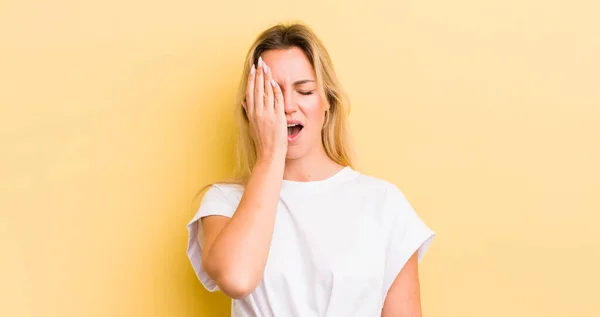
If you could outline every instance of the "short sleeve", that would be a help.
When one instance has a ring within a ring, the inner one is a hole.
[[[387,191],[384,208],[390,222],[387,245],[386,262],[384,271],[383,292],[385,298],[389,289],[399,273],[412,255],[417,252],[419,262],[420,262],[435,236],[435,232],[430,229],[420,218],[409,202],[398,188],[394,186]]]
[[[202,200],[199,208],[192,220],[187,224],[188,236],[188,241],[187,254],[196,275],[206,289],[211,292],[217,291],[218,287],[213,279],[208,276],[202,265],[202,255],[203,241],[201,218],[206,216],[215,215],[219,215],[228,217],[232,217],[239,203],[239,196],[236,190],[233,186],[225,185],[212,185],[205,194]],[[200,234],[200,241],[198,241],[198,234]]]

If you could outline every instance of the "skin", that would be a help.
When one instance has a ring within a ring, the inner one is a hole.
[[[309,60],[298,47],[285,50],[273,50],[264,52],[262,56],[271,69],[271,75],[281,88],[284,99],[284,108],[287,120],[299,120],[304,126],[299,140],[288,145],[284,175],[285,179],[300,181],[309,181],[325,179],[339,171],[343,167],[335,163],[327,156],[321,140],[321,132],[325,117],[325,105],[317,92],[316,75]],[[310,82],[301,83],[307,80]]]
[[[415,252],[405,265],[394,281],[389,290],[384,303],[381,316],[384,317],[422,317],[420,294],[420,287],[418,269],[418,262],[417,253]]]
[[[207,273],[225,294],[232,298],[244,298],[254,290],[262,278],[267,259],[274,227],[276,208],[283,179],[298,181],[312,181],[325,179],[340,171],[343,167],[334,162],[327,156],[321,140],[321,131],[325,118],[325,104],[317,92],[315,72],[309,60],[300,49],[295,48],[267,51],[263,53],[255,71],[251,71],[247,86],[246,101],[243,105],[249,120],[250,129],[257,148],[258,158],[238,207],[232,218],[221,216],[209,216],[201,219],[204,230],[203,266]],[[413,256],[395,279],[387,295],[381,317],[421,317],[418,272],[416,256]],[[298,140],[288,143],[287,124],[290,120],[299,121],[304,126]]]

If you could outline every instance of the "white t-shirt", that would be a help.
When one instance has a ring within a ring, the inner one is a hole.
[[[265,317],[351,317],[379,317],[389,288],[396,277],[413,253],[417,250],[419,262],[435,235],[418,216],[398,187],[384,180],[362,174],[348,166],[329,178],[321,181],[301,182],[284,180],[277,209],[273,237],[263,277],[254,291],[244,299],[232,300],[232,317],[260,316]],[[198,230],[203,230],[199,218],[210,215],[220,215],[232,217],[243,193],[243,188],[236,185],[213,185],[205,194],[198,211],[188,225],[189,236],[187,253],[198,278],[207,290],[215,292],[219,288],[203,269],[201,256],[202,242],[197,241]]]

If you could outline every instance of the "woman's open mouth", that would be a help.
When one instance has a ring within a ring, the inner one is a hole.
[[[303,128],[303,125],[299,124],[288,124],[287,128],[288,132],[288,141],[291,142],[297,140]]]

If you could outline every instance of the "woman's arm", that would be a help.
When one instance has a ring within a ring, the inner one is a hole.
[[[283,176],[284,156],[270,160],[257,163],[247,184],[244,193],[236,211],[231,218],[223,216],[209,216],[201,219],[204,233],[204,246],[202,251],[203,265],[205,271],[216,283],[225,294],[232,298],[242,298],[251,293],[261,280],[265,267],[274,228],[275,215]]]
[[[220,216],[209,216],[201,219],[204,235],[204,246],[202,252],[202,264],[206,272],[226,295],[232,298],[242,298],[248,296],[257,286],[263,275],[274,229],[275,216],[282,184],[287,148],[287,128],[282,91],[272,78],[272,73],[260,57],[257,69],[253,66],[249,75],[245,101],[243,105],[248,117],[250,129],[254,140],[257,154],[257,162],[254,166],[237,209],[231,218]]]
[[[418,272],[418,262],[417,253],[415,252],[402,269],[392,284],[387,294],[382,311],[382,317],[421,317],[420,288]]]

